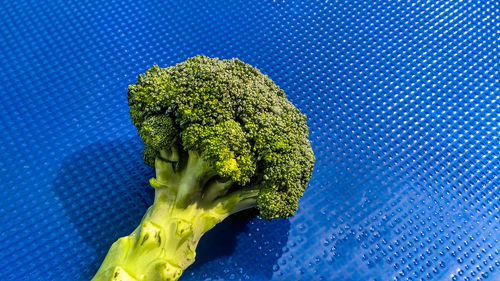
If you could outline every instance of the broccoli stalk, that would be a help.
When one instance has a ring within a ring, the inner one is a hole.
[[[138,227],[128,236],[120,238],[113,244],[93,280],[136,281],[177,280],[185,269],[194,262],[197,245],[202,235],[230,215],[251,208],[257,208],[264,219],[293,216],[312,172],[314,157],[308,138],[308,130],[305,116],[287,100],[283,92],[271,80],[254,68],[236,59],[221,60],[197,56],[175,66],[162,69],[155,66],[139,77],[137,84],[129,87],[128,97],[132,119],[145,145],[144,152],[144,162],[155,167],[156,177],[149,181],[155,192],[154,203],[147,211]]]
[[[150,183],[155,189],[155,196],[154,203],[147,211],[138,227],[128,236],[121,238],[113,244],[97,274],[93,280],[177,280],[185,269],[194,262],[197,244],[202,235],[231,214],[245,209],[257,207],[258,189],[246,189],[226,195],[227,188],[231,185],[230,181],[222,182],[212,179],[216,174],[196,152],[188,152],[185,167],[176,172],[177,163],[158,157],[155,162],[156,178],[151,178]],[[206,193],[202,189],[205,181],[211,181],[206,187]]]

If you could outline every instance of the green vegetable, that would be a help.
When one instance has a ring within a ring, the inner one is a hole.
[[[257,69],[237,59],[223,60],[198,55],[172,67],[162,68],[153,65],[144,75],[140,75],[136,84],[129,86],[128,98],[132,120],[145,145],[144,161],[156,169],[156,177],[149,181],[155,189],[154,203],[148,210],[136,230],[128,236],[121,238],[112,245],[104,261],[93,280],[177,280],[185,269],[194,262],[196,247],[201,236],[231,214],[251,208],[257,208],[263,219],[284,218],[292,216],[312,174],[315,159],[308,138],[308,129],[305,116],[287,99],[283,91]]]

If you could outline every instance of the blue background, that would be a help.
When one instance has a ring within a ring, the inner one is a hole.
[[[169,66],[198,54],[227,58],[237,57],[267,73],[287,94],[290,100],[308,116],[311,140],[317,159],[314,175],[294,217],[271,221],[230,218],[201,239],[196,263],[183,274],[183,280],[500,280],[499,180],[500,130],[500,3],[494,0],[432,1],[341,0],[332,1],[1,1],[0,13],[0,280],[88,280],[95,272],[112,242],[134,229],[153,197],[146,181],[154,172],[142,163],[142,144],[129,117],[126,95],[127,86],[152,65]]]

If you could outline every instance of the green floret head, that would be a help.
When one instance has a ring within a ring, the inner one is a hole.
[[[143,123],[140,129],[139,133],[144,143],[147,150],[144,154],[144,158],[146,163],[153,166],[155,158],[159,155],[159,151],[163,149],[171,147],[173,145],[176,138],[177,137],[176,132],[177,131],[171,118],[166,115],[161,114],[159,115],[154,115],[146,118]]]
[[[188,126],[185,130],[181,132],[181,137],[184,149],[200,152],[202,158],[210,163],[213,168],[217,171],[218,175],[224,178],[230,178],[234,181],[244,184],[249,182],[255,171],[256,162],[251,149],[250,143],[241,125],[233,119],[229,119],[220,122],[211,126],[205,126],[195,123]]]
[[[255,68],[237,59],[223,60],[201,56],[196,56],[172,67],[162,68],[153,65],[144,75],[140,75],[136,84],[129,87],[128,96],[132,120],[145,144],[144,157],[147,164],[153,165],[155,157],[159,157],[160,151],[173,147],[185,151],[195,151],[206,161],[219,177],[232,180],[235,184],[231,189],[259,188],[257,203],[262,218],[287,217],[293,215],[297,208],[297,204],[304,191],[311,176],[315,159],[308,138],[308,129],[305,116],[287,99],[285,93],[270,79]]]

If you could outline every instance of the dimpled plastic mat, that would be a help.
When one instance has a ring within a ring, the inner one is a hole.
[[[317,159],[315,171],[294,218],[273,220],[229,218],[202,238],[196,261],[180,278],[184,280],[500,280],[499,180],[500,66],[500,3],[494,0],[426,1],[347,0],[339,1],[59,1],[0,1],[0,280],[88,280],[93,276],[112,242],[134,230],[154,195],[147,183],[154,171],[142,163],[142,143],[130,120],[126,96],[127,86],[154,64],[166,67],[198,54],[224,58],[238,57],[269,75],[308,118],[310,137]]]

